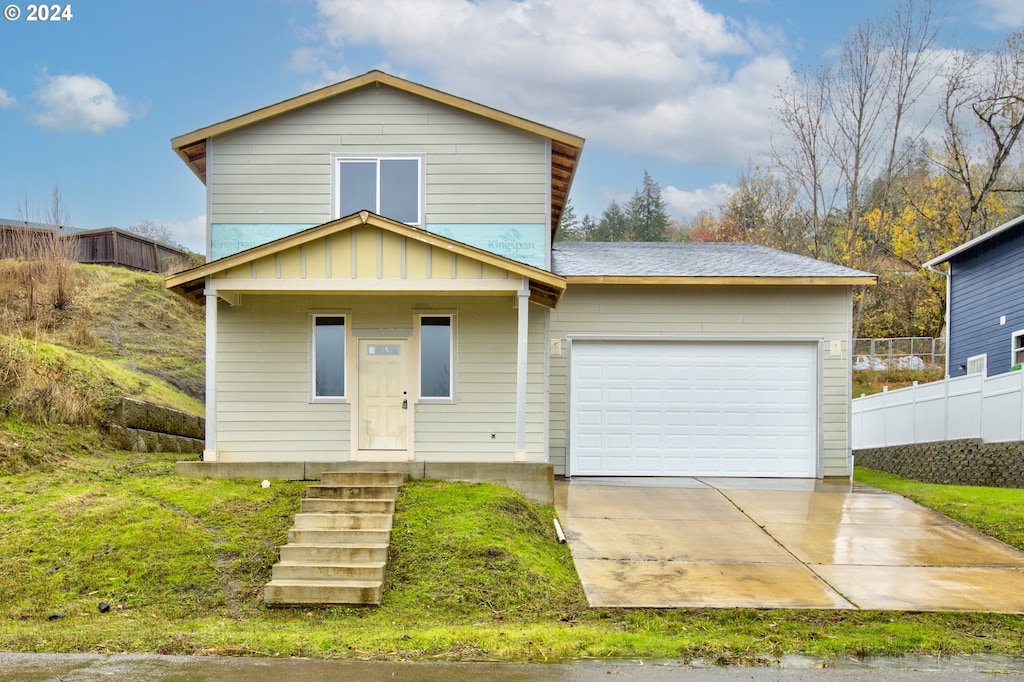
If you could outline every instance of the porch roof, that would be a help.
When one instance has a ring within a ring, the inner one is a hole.
[[[165,281],[166,288],[191,301],[204,305],[206,289],[210,288],[227,300],[246,292],[306,293],[327,292],[391,293],[432,291],[452,293],[500,293],[518,291],[524,278],[528,283],[531,301],[555,308],[567,285],[563,277],[424,230],[403,224],[366,211],[362,211],[167,277]],[[406,272],[405,259],[412,252],[424,254],[418,272]],[[427,263],[434,253],[447,255],[447,262],[438,264],[435,273]],[[352,240],[332,246],[329,237],[351,232]],[[330,266],[331,254],[345,254],[335,269]],[[357,257],[359,243],[373,252],[369,258],[363,253]],[[380,239],[366,241],[369,230],[379,231]],[[390,246],[392,258],[385,253]],[[392,261],[402,259],[398,266]]]

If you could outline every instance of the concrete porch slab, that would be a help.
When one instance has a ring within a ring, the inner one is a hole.
[[[577,479],[555,483],[555,505],[591,606],[643,607],[852,608],[932,611],[937,610],[1024,613],[1024,553],[894,494],[849,483],[750,479]]]

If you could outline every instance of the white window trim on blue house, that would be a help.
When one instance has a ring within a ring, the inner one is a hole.
[[[1024,330],[1019,330],[1012,333],[1011,340],[1011,346],[1010,367],[1016,366],[1018,364],[1024,364]]]

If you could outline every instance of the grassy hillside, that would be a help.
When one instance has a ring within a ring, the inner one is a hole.
[[[60,265],[0,259],[0,406],[3,410],[0,434],[0,473],[19,471],[106,448],[105,428],[121,396],[135,397],[196,414],[203,414],[204,332],[202,310],[164,291],[162,277],[113,268],[65,263]]]

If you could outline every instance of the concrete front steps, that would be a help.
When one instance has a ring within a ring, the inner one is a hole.
[[[269,606],[377,605],[381,600],[397,490],[406,478],[402,472],[324,472],[320,485],[309,485],[288,537],[288,543],[280,548],[280,561],[272,568],[272,580],[264,587],[264,601]]]

